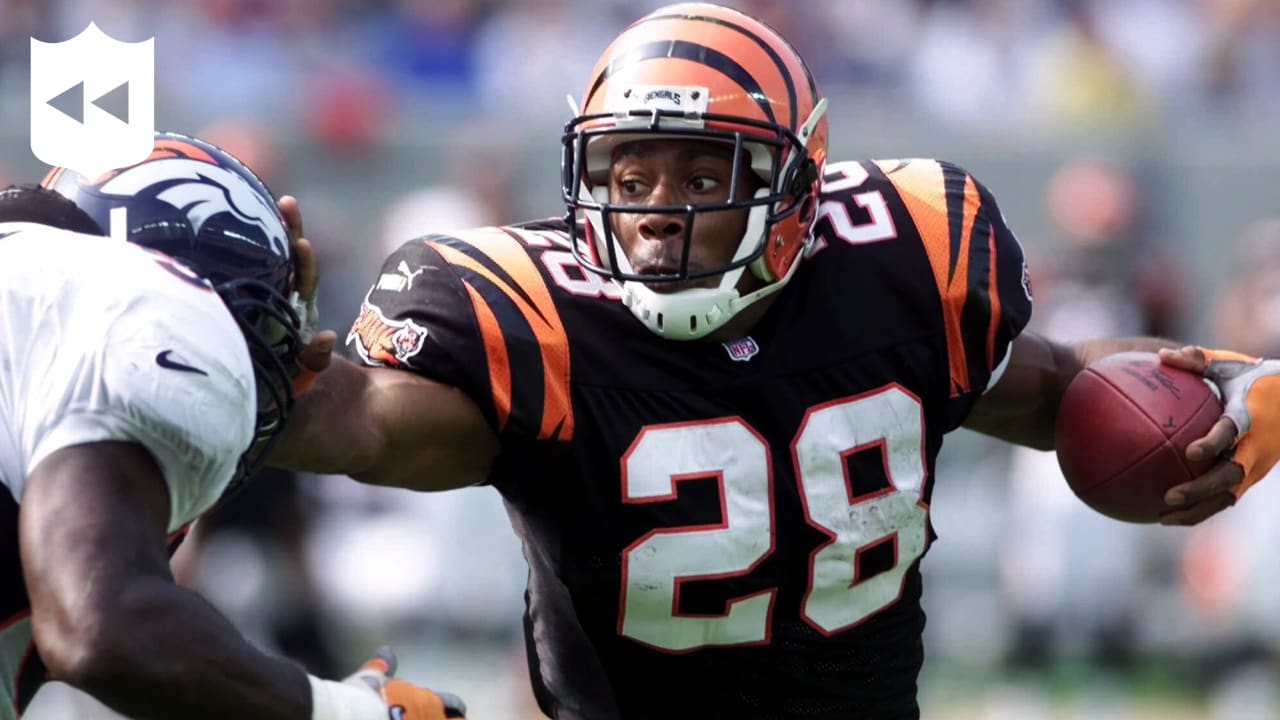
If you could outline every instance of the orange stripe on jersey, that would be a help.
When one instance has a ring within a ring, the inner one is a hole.
[[[539,438],[572,437],[573,417],[569,386],[570,367],[567,336],[545,282],[525,250],[518,241],[496,228],[467,233],[455,239],[463,240],[497,264],[514,280],[516,287],[495,273],[484,263],[453,247],[437,242],[428,243],[449,263],[468,269],[487,279],[500,289],[521,313],[532,329],[538,342],[544,375],[544,393],[542,413],[539,426]],[[481,325],[486,349],[501,344],[505,348],[501,326],[495,318],[490,326]],[[493,317],[482,297],[473,292],[471,296],[479,315],[481,306]],[[494,356],[490,353],[491,377],[496,373],[493,367]],[[506,401],[509,412],[511,397],[509,392]]]
[[[512,401],[511,374],[509,359],[498,320],[477,290],[469,284],[463,283],[471,299],[481,331],[487,359],[491,385],[499,427],[505,427],[509,416]]]
[[[989,257],[989,266],[988,270],[990,281],[988,289],[990,308],[990,318],[987,341],[986,354],[987,368],[995,368],[995,345],[1001,317],[1001,308],[997,275],[997,254],[995,228],[991,228],[988,235]]]
[[[932,160],[913,160],[900,166],[897,161],[879,161],[882,170],[896,169],[885,176],[893,183],[910,214],[918,232],[930,263],[941,300],[947,346],[952,396],[962,394],[969,389],[969,376],[962,332],[961,316],[968,285],[968,243],[973,221],[973,211],[977,206],[977,191],[971,179],[967,179],[964,226],[958,250],[953,256],[942,165]],[[970,192],[974,201],[969,203]]]

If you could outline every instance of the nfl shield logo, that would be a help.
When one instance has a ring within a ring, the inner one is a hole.
[[[759,351],[759,346],[752,337],[748,336],[739,339],[723,343],[724,347],[732,360],[742,362],[750,361]]]
[[[65,42],[47,43],[31,38],[31,150],[45,164],[65,167],[94,179],[113,169],[133,165],[146,159],[151,153],[154,136],[154,38],[136,44],[116,41],[91,22],[81,34]]]

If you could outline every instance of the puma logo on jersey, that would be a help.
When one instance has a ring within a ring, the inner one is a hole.
[[[196,234],[210,218],[224,213],[230,214],[241,222],[258,227],[271,240],[272,250],[282,255],[287,253],[289,240],[281,231],[277,208],[269,205],[233,171],[207,162],[185,158],[172,158],[163,161],[165,181],[157,182],[157,171],[152,165],[145,164],[122,171],[101,186],[103,194],[133,196],[148,191],[158,199],[185,212]]]
[[[380,276],[377,285],[377,289],[398,292],[412,289],[414,279],[424,271],[426,267],[421,267],[411,272],[406,262],[402,260],[398,265],[395,273],[385,273]]]

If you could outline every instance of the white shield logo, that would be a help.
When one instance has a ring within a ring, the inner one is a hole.
[[[110,170],[139,163],[151,154],[154,136],[154,37],[138,43],[117,42],[91,22],[81,34],[61,43],[47,43],[31,38],[31,150],[45,164],[66,167],[92,179]]]

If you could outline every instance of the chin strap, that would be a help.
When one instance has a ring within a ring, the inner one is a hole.
[[[745,308],[778,291],[788,283],[800,266],[803,254],[803,249],[783,277],[745,295],[738,295],[735,285],[744,268],[738,268],[725,274],[732,277],[732,284],[712,289],[696,288],[669,294],[658,293],[638,282],[630,281],[622,283],[623,302],[648,329],[662,337],[674,340],[694,340],[699,339],[721,328]],[[697,330],[684,331],[685,324],[672,325],[669,321],[673,317],[686,318],[697,317]],[[664,317],[664,324],[659,326],[656,319],[657,314]],[[680,327],[682,332],[672,332],[673,327]]]

